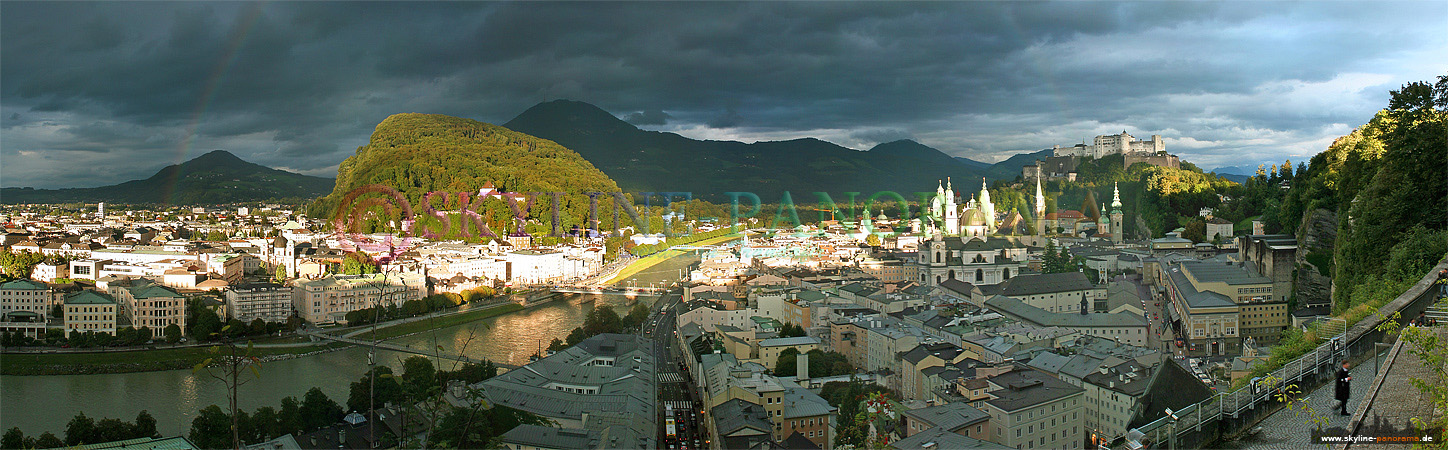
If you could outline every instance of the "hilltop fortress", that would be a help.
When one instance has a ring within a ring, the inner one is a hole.
[[[1042,178],[1046,181],[1060,179],[1075,180],[1076,168],[1082,158],[1100,159],[1107,156],[1120,154],[1124,157],[1123,167],[1129,167],[1135,163],[1142,162],[1161,167],[1179,168],[1179,160],[1177,156],[1166,153],[1164,141],[1160,135],[1152,135],[1150,140],[1139,140],[1124,131],[1115,135],[1100,135],[1095,137],[1091,145],[1079,144],[1070,147],[1052,146],[1053,156],[1022,168],[1022,174],[1025,179]]]

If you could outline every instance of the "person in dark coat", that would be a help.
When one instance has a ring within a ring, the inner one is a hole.
[[[1335,398],[1340,402],[1340,414],[1345,416],[1349,414],[1347,410],[1347,404],[1350,392],[1350,383],[1352,378],[1349,371],[1349,365],[1347,361],[1343,361],[1340,369],[1337,373],[1336,380]]]

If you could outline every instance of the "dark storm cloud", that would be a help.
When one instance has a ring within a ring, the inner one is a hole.
[[[654,110],[643,111],[626,114],[623,119],[632,124],[641,126],[646,125],[665,125],[673,117],[665,112],[656,109]]]
[[[89,176],[84,186],[147,176],[157,168],[219,147],[261,164],[324,175],[366,140],[375,124],[392,113],[441,112],[500,124],[535,103],[564,97],[593,103],[636,123],[703,138],[757,140],[815,136],[858,148],[907,136],[954,154],[987,160],[1121,130],[1167,136],[1170,148],[1210,167],[1235,156],[1279,160],[1284,154],[1309,152],[1366,119],[1385,103],[1386,89],[1444,72],[1443,3],[1238,4],[1234,3],[498,3],[139,3],[3,2],[0,10],[0,117],[4,117],[4,184],[55,187],[78,183],[65,175],[66,162],[125,163]]]

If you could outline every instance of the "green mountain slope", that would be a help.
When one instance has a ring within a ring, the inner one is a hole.
[[[578,154],[554,142],[478,121],[442,115],[408,113],[392,115],[378,124],[367,145],[358,148],[355,155],[341,163],[333,192],[315,203],[311,211],[314,216],[329,217],[348,192],[365,185],[380,184],[393,187],[406,196],[412,205],[421,205],[421,198],[428,192],[470,192],[474,194],[488,182],[502,192],[560,192],[571,194],[590,192],[616,192],[620,189],[611,179]],[[560,216],[566,226],[588,218],[589,199],[582,195],[565,195],[560,198]],[[482,213],[495,228],[508,222],[509,208],[500,201],[493,200],[473,209]],[[551,210],[550,199],[545,196],[536,201],[533,217],[546,219]],[[456,209],[456,198],[444,202],[441,198],[432,200],[435,209]],[[611,214],[601,201],[600,214]]]
[[[270,200],[303,200],[324,194],[329,191],[333,183],[331,179],[303,175],[270,168],[245,161],[226,151],[215,150],[183,163],[163,168],[150,178],[103,187],[48,190],[44,189],[5,188],[0,191],[0,202],[11,203],[112,202],[120,203],[207,204]]]
[[[725,192],[746,191],[758,194],[767,202],[777,201],[783,191],[790,191],[796,201],[807,198],[814,202],[812,192],[823,191],[836,198],[849,191],[869,194],[882,190],[892,190],[910,196],[910,192],[936,190],[936,180],[951,177],[962,179],[978,177],[981,172],[929,147],[905,140],[883,144],[870,151],[858,151],[813,138],[747,144],[742,142],[693,140],[676,134],[641,130],[592,105],[574,101],[559,100],[536,105],[503,125],[507,128],[552,140],[578,152],[616,181],[627,192],[691,191],[696,199],[726,200]]]

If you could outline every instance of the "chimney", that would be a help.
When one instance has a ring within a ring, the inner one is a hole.
[[[808,353],[802,353],[797,356],[796,365],[797,381],[805,381],[809,379],[809,363],[808,365],[809,358]]]

